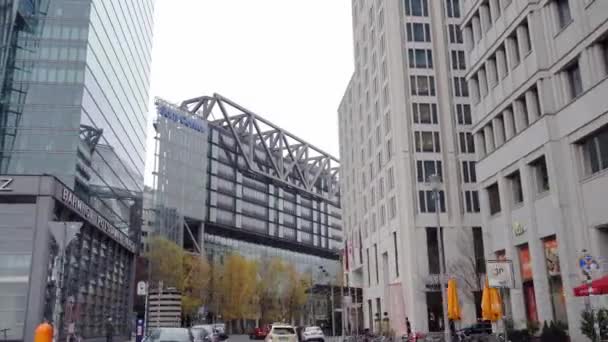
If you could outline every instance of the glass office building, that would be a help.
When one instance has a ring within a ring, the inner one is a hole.
[[[2,46],[0,52],[1,63],[2,99],[0,106],[0,174],[53,174],[88,200],[118,226],[125,228],[129,226],[129,213],[136,197],[142,195],[145,154],[145,134],[151,54],[153,0],[122,1],[114,0],[3,0],[0,9]]]
[[[302,146],[313,146],[300,140],[243,108],[239,113],[234,112],[221,119],[211,120],[209,116],[214,110],[241,107],[218,95],[214,95],[215,104],[188,105],[186,101],[180,108],[158,99],[157,104],[159,114],[156,123],[157,137],[155,175],[156,231],[172,239],[188,249],[205,253],[212,262],[221,262],[225,254],[235,252],[254,259],[275,255],[294,264],[302,272],[310,272],[322,265],[335,276],[339,270],[339,251],[342,247],[342,234],[339,190],[337,186],[337,160],[320,150],[306,151]],[[259,137],[249,134],[245,122],[258,127],[260,134],[275,142],[262,143]],[[279,132],[284,136],[271,137]]]

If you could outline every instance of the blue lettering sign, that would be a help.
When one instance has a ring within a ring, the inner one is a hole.
[[[174,122],[175,122],[199,132],[205,133],[206,129],[205,121],[195,118],[184,115],[177,110],[168,106],[161,102],[157,103],[157,114]]]

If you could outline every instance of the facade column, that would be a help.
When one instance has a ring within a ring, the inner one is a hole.
[[[486,144],[487,152],[490,153],[495,150],[495,143],[493,131],[492,126],[491,124],[487,124],[484,128],[485,144]]]
[[[530,42],[528,29],[525,25],[521,25],[517,27],[516,32],[517,39],[518,43],[518,47],[520,52],[520,57],[523,59],[528,52],[530,51],[531,47],[529,43]]]
[[[532,90],[528,90],[525,94],[526,103],[528,118],[528,122],[531,123],[535,122],[539,117],[540,115],[539,110],[539,106],[538,97],[536,92]]]
[[[503,118],[500,116],[498,116],[493,119],[493,124],[494,134],[496,145],[497,147],[502,145],[505,141],[505,132]]]
[[[465,26],[463,33],[464,42],[466,51],[470,51],[473,49],[474,45],[474,40],[473,33],[472,24]]]
[[[499,48],[496,53],[496,64],[498,77],[501,79],[505,77],[508,73],[508,68],[506,56],[505,51],[504,49]]]
[[[482,29],[484,33],[488,31],[492,25],[492,19],[490,15],[490,10],[487,4],[482,4],[479,9],[481,24],[481,29]]]
[[[518,51],[520,50],[515,38],[510,37],[505,40],[505,48],[509,63],[508,68],[513,69],[518,65],[520,61],[519,60],[521,56]]]
[[[490,88],[497,84],[498,80],[497,77],[496,60],[491,58],[490,57],[485,65],[485,68],[487,72],[487,76],[488,86]]]
[[[508,140],[513,137],[516,133],[514,119],[513,115],[513,111],[509,108],[508,108],[503,111],[503,118],[505,133],[505,139]]]
[[[479,16],[475,15],[477,16],[473,16],[472,20],[472,24],[473,36],[475,44],[481,40],[482,36],[481,25]]]
[[[487,153],[486,149],[484,133],[483,129],[482,129],[474,135],[475,137],[475,144],[476,150],[478,153],[478,159],[480,159],[484,157]]]
[[[468,86],[471,97],[472,103],[474,104],[479,102],[480,100],[480,95],[479,86],[477,78],[471,77],[468,82]]]
[[[515,128],[517,133],[518,133],[524,130],[527,126],[527,119],[525,111],[525,106],[522,100],[516,100],[514,104],[514,114]]]
[[[488,85],[485,68],[480,68],[478,72],[478,74],[479,92],[482,98],[485,98],[488,93]]]
[[[499,5],[499,0],[491,0],[489,1],[490,11],[491,15],[494,22],[496,22],[497,18],[500,16],[501,12],[500,3]]]

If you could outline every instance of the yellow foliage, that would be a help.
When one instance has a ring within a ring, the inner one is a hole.
[[[250,261],[237,254],[230,254],[227,258],[222,269],[222,274],[219,283],[220,284],[219,293],[222,303],[221,308],[224,319],[229,320],[255,318],[255,311],[256,279],[258,266],[256,262]]]
[[[181,288],[183,259],[184,252],[182,248],[173,242],[161,237],[153,237],[149,243],[149,251],[146,255],[151,267],[150,275],[153,286],[160,281],[163,281],[165,287],[170,287]]]

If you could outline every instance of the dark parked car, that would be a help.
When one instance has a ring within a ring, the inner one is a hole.
[[[457,331],[457,335],[461,340],[466,337],[477,336],[484,336],[492,334],[492,326],[490,322],[479,322],[469,326],[463,328]]]

